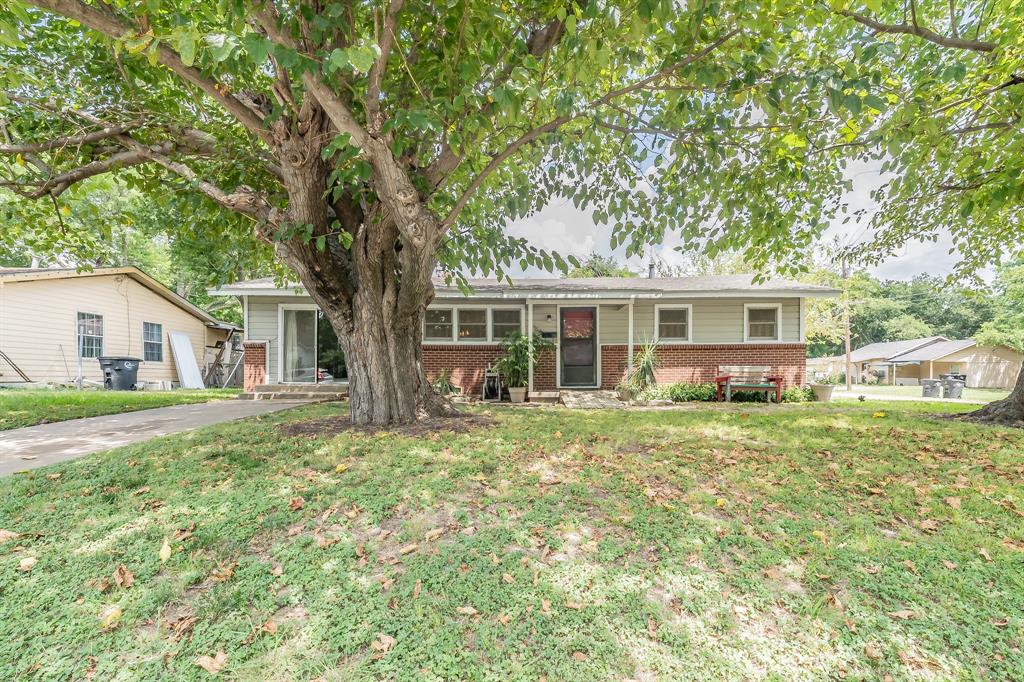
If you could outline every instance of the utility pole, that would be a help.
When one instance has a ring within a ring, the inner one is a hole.
[[[845,368],[846,388],[847,392],[852,392],[852,373],[851,350],[851,336],[848,280],[850,276],[849,262],[844,259],[842,267],[842,274],[844,285],[843,299],[844,303],[845,350]]]

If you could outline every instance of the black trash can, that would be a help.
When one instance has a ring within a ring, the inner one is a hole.
[[[138,358],[128,357],[98,357],[104,378],[104,388],[108,390],[136,390],[137,378],[139,365],[142,361]]]
[[[963,373],[945,373],[940,375],[940,380],[944,381],[955,380],[960,381],[966,383],[967,375]]]
[[[948,380],[943,382],[943,397],[950,399],[958,399],[962,397],[962,393],[965,385],[965,381],[955,380]]]
[[[922,379],[922,397],[929,398],[941,398],[941,383],[939,380],[931,379]]]

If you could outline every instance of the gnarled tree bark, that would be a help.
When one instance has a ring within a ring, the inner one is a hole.
[[[1024,427],[1024,368],[1023,367],[1010,394],[1007,398],[992,402],[980,409],[960,415],[959,417],[973,422],[988,423]]]

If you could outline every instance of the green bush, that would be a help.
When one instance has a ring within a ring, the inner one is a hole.
[[[647,388],[639,394],[639,400],[670,400],[674,402],[711,402],[716,400],[716,383],[677,383],[676,384],[658,385]],[[789,403],[807,402],[814,399],[813,392],[808,388],[792,387],[782,390],[782,402]],[[768,397],[767,393],[763,391],[735,390],[732,395],[733,402],[766,402]]]
[[[677,383],[665,385],[655,385],[642,392],[640,396],[641,400],[671,400],[675,402],[703,402],[714,401],[716,396],[716,385],[712,383],[702,383],[698,384],[688,383]]]

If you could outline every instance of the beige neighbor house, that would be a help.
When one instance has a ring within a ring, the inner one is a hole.
[[[854,366],[854,378],[860,383],[880,383],[894,385],[919,385],[922,379],[938,378],[941,374],[965,374],[967,386],[975,388],[1013,388],[1024,361],[1024,354],[1005,346],[982,347],[972,340],[951,340],[941,336],[932,336],[912,340],[874,343],[855,350],[851,353],[851,362]],[[844,355],[832,357],[809,359],[807,365],[809,375],[842,374],[846,359]]]
[[[201,373],[233,334],[235,326],[219,321],[135,267],[118,267],[79,272],[73,269],[0,268],[0,384],[65,384],[75,382],[81,366],[83,380],[102,383],[103,375],[96,357],[105,356],[126,356],[144,359],[139,370],[139,382],[178,382],[178,374],[168,336],[172,331],[186,334]]]
[[[435,282],[435,297],[427,309],[423,330],[423,367],[430,381],[445,373],[466,394],[479,395],[486,370],[502,355],[501,342],[509,332],[535,330],[553,342],[554,348],[529,369],[529,395],[572,389],[614,388],[628,372],[636,350],[646,341],[658,339],[658,382],[712,382],[720,366],[765,366],[787,386],[799,386],[805,382],[804,303],[808,298],[837,296],[836,289],[778,279],[755,284],[749,275],[725,276],[662,278],[515,279],[512,283],[490,279],[470,279],[471,294],[439,280]],[[322,323],[316,304],[300,286],[278,286],[271,278],[234,283],[209,292],[213,295],[237,296],[244,309],[246,389],[261,384],[318,382],[319,357],[327,350],[318,346],[317,326]]]

